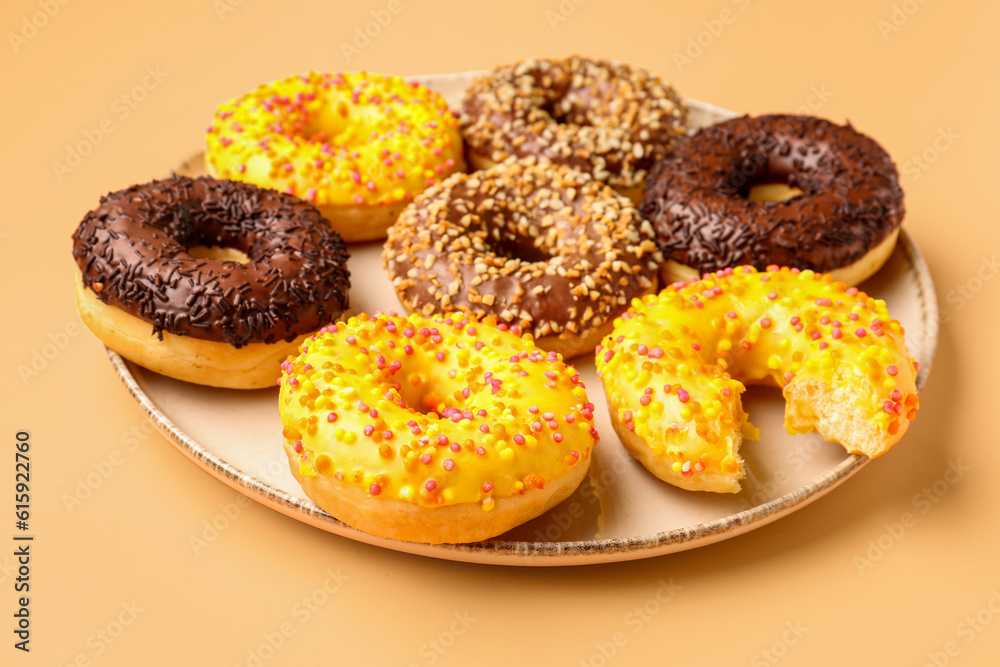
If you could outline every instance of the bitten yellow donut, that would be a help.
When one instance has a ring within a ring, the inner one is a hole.
[[[570,495],[585,477],[598,436],[593,426],[593,407],[574,368],[563,363],[558,354],[537,349],[529,335],[517,336],[488,318],[478,322],[463,316],[429,319],[418,315],[364,314],[322,329],[284,363],[279,397],[285,447],[292,472],[310,498],[339,520],[375,535],[403,540],[436,543],[474,542],[496,536],[540,514]]]
[[[465,168],[459,122],[441,95],[399,77],[362,72],[344,73],[307,73],[267,84],[218,106],[206,136],[206,168],[212,176],[247,182],[296,195],[315,205],[348,243],[384,238],[386,230],[413,196],[438,181]]]
[[[700,280],[673,284],[659,294],[635,301],[596,350],[597,369],[607,395],[613,426],[627,449],[657,477],[685,489],[737,493],[744,471],[738,451],[743,438],[757,431],[748,423],[739,398],[746,382],[780,386],[786,401],[785,426],[790,433],[818,432],[823,438],[842,444],[849,452],[875,457],[885,452],[902,437],[919,407],[915,378],[918,366],[906,350],[901,323],[889,317],[884,303],[825,274],[771,266],[764,272],[743,266],[706,275]]]

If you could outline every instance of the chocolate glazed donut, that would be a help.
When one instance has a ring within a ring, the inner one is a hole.
[[[333,321],[348,304],[347,252],[338,234],[331,230],[314,207],[294,197],[242,183],[204,178],[176,177],[127,188],[103,197],[98,208],[87,214],[74,234],[73,256],[81,272],[83,287],[92,291],[101,302],[122,310],[151,325],[153,334],[163,338],[163,332],[229,344],[237,349],[249,344],[290,341]],[[247,263],[193,256],[187,250],[194,246],[235,248],[249,259]]]
[[[648,171],[675,141],[687,133],[687,109],[674,89],[652,72],[620,63],[574,56],[560,59],[529,59],[497,69],[477,79],[466,92],[462,107],[462,128],[470,165],[483,170],[512,156],[542,158],[587,172],[638,203]]]
[[[561,353],[565,358],[592,351],[597,342],[611,327],[615,318],[627,309],[631,299],[652,292],[656,285],[656,273],[662,261],[651,225],[640,218],[632,203],[608,186],[573,168],[528,160],[509,160],[485,171],[455,175],[422,193],[390,229],[382,257],[401,303],[411,312],[432,313],[463,311],[479,316],[495,316],[500,324],[532,333],[539,347]]]
[[[655,226],[668,271],[664,279],[671,282],[745,263],[761,269],[773,264],[830,273],[853,285],[877,271],[891,253],[904,213],[903,196],[894,162],[878,143],[847,125],[840,126],[820,118],[791,115],[767,115],[755,118],[746,116],[712,125],[677,143],[651,171],[640,211]],[[754,187],[767,184],[784,184],[788,199],[761,201],[754,196]]]

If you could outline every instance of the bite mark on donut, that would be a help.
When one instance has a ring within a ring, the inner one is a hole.
[[[825,274],[773,266],[762,272],[747,266],[721,270],[692,281],[673,284],[658,295],[636,300],[597,349],[597,368],[608,398],[612,421],[625,446],[655,475],[684,489],[738,492],[742,469],[738,448],[744,438],[754,435],[739,400],[746,384],[766,384],[781,387],[787,403],[785,424],[790,434],[816,431],[825,438],[841,443],[848,451],[872,457],[881,455],[900,439],[920,407],[915,382],[917,364],[906,351],[901,324],[888,316],[884,303]]]

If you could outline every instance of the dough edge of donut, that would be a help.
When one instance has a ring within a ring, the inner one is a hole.
[[[573,466],[562,476],[548,480],[543,488],[526,490],[524,494],[495,498],[493,510],[485,511],[475,502],[429,507],[392,498],[379,498],[358,487],[328,475],[301,476],[297,461],[298,455],[287,441],[284,446],[288,459],[290,471],[310,499],[330,515],[349,526],[376,536],[404,541],[434,544],[455,544],[477,542],[498,536],[544,513],[570,496],[586,477],[592,457]]]
[[[785,414],[785,426],[789,433],[798,433],[814,431],[825,440],[841,445],[848,453],[876,458],[884,454],[904,436],[910,425],[910,419],[899,420],[899,430],[894,434],[866,427],[866,420],[859,415],[850,399],[855,392],[848,376],[852,370],[846,366],[838,372],[831,384],[827,386],[814,380],[791,382],[783,391],[786,403]]]
[[[615,317],[609,317],[607,321],[597,328],[583,336],[565,330],[557,334],[551,334],[533,339],[534,344],[546,352],[555,352],[561,355],[563,359],[567,360],[593,352],[602,339],[613,330]],[[436,309],[429,315],[423,312],[421,308],[413,308],[400,298],[399,303],[405,312],[428,317],[458,313],[466,314],[477,318],[486,317],[495,317],[496,313],[486,312],[478,313],[470,309],[457,308],[447,311]],[[656,294],[656,289],[638,295],[639,298],[648,294]]]
[[[800,434],[814,432],[826,441],[843,447],[847,453],[875,458],[884,454],[904,436],[909,427],[910,420],[901,420],[898,432],[893,435],[866,427],[865,420],[859,416],[849,398],[854,389],[846,376],[850,373],[850,368],[843,368],[829,386],[813,381],[800,381],[789,384],[782,392],[785,403],[785,427],[789,434]],[[739,431],[734,432],[732,453],[739,466],[739,471],[731,474],[704,472],[688,477],[673,471],[670,459],[656,455],[647,441],[638,435],[624,428],[608,393],[606,383],[602,383],[609,408],[611,423],[626,450],[654,476],[676,487],[691,491],[706,491],[720,493],[739,493],[742,489],[740,481],[745,478],[746,463],[739,453],[743,438]],[[744,412],[739,427],[749,422],[749,416]]]
[[[621,195],[629,199],[636,208],[642,201],[645,191],[645,184],[644,180],[630,186],[616,178],[611,178],[606,181],[597,181],[604,182]],[[465,159],[468,165],[475,171],[483,171],[491,168],[498,164],[493,160],[476,152],[466,143]],[[535,156],[530,156],[540,161],[545,162],[547,158]],[[593,174],[589,171],[582,171],[587,175],[594,179]],[[527,159],[527,155],[520,159]]]
[[[75,286],[77,311],[84,324],[104,344],[125,358],[147,369],[172,378],[203,385],[234,389],[256,389],[274,387],[280,374],[280,365],[309,334],[304,334],[291,341],[271,344],[251,343],[238,349],[225,342],[204,340],[163,332],[163,342],[152,334],[152,325],[141,319],[100,301],[94,293],[83,285],[81,271],[76,269]]]
[[[739,449],[743,439],[739,432],[734,433],[732,454],[739,465],[739,471],[729,474],[704,472],[686,477],[681,473],[673,471],[672,462],[666,457],[657,456],[645,439],[623,426],[605,386],[604,390],[609,408],[609,415],[612,426],[626,450],[655,477],[673,486],[689,491],[704,491],[718,493],[738,493],[742,490],[740,480],[745,479],[745,464],[739,454]]]
[[[851,264],[826,272],[833,276],[835,280],[843,282],[849,286],[857,286],[879,271],[888,260],[896,246],[901,227],[897,227],[885,238],[877,244],[860,258]],[[688,265],[682,264],[672,259],[667,259],[661,268],[660,277],[663,284],[668,285],[678,282],[686,282],[692,279],[698,279],[703,276],[698,270]]]
[[[321,214],[333,230],[338,232],[345,243],[360,243],[380,240],[386,238],[387,232],[410,201],[405,200],[391,204],[368,205],[364,204],[352,206],[333,204],[322,205],[310,202]],[[241,180],[221,175],[220,170],[206,158],[205,168],[208,175],[217,179]],[[273,190],[272,184],[243,180],[248,183]]]

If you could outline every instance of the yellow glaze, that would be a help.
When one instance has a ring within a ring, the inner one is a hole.
[[[453,318],[362,314],[325,328],[303,343],[298,354],[284,362],[279,401],[287,450],[297,454],[300,477],[330,476],[381,498],[395,499],[430,507],[475,503],[487,512],[497,500],[541,488],[588,463],[597,435],[593,427],[593,408],[574,367],[564,364],[560,355],[538,349],[527,334],[521,336],[496,325],[492,318],[478,321],[462,316]]]
[[[249,182],[298,196],[318,206],[384,206],[402,203],[432,184],[464,169],[459,122],[440,95],[399,77],[362,72],[346,73],[308,73],[262,85],[249,93],[219,105],[206,137],[206,163],[209,173],[216,177]]]
[[[612,419],[628,447],[662,479],[685,488],[736,492],[743,474],[738,449],[743,437],[755,435],[740,405],[745,382],[780,386],[786,399],[785,425],[790,433],[816,432],[853,452],[877,457],[898,441],[917,412],[919,403],[915,385],[916,365],[905,348],[902,325],[888,316],[885,304],[824,274],[772,266],[762,273],[750,267],[738,267],[670,286],[657,295],[634,301],[596,351],[597,368],[607,393]]]

